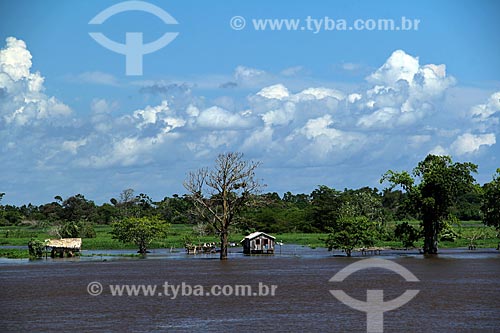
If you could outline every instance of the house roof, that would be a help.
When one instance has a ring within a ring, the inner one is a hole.
[[[244,237],[244,239],[252,239],[257,237],[263,235],[269,238],[276,239],[275,237],[267,234],[263,232],[254,232]]]
[[[62,239],[50,239],[46,240],[46,246],[51,247],[58,248],[75,249],[79,249],[81,248],[82,240],[81,238],[64,238]]]

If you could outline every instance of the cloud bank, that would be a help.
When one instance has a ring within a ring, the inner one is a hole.
[[[467,106],[461,113],[448,110],[445,97],[457,84],[457,80],[447,74],[445,64],[421,64],[418,57],[396,50],[354,90],[346,91],[330,86],[313,86],[297,90],[279,79],[299,75],[304,69],[300,66],[286,69],[275,75],[259,69],[242,66],[236,67],[232,80],[216,85],[221,96],[210,99],[197,95],[195,88],[185,84],[154,83],[142,88],[140,94],[152,95],[149,103],[138,109],[130,109],[119,101],[103,98],[90,100],[86,112],[76,112],[57,98],[44,93],[44,76],[32,70],[32,56],[23,41],[10,37],[0,52],[0,130],[2,162],[6,167],[35,176],[51,172],[55,177],[46,181],[61,186],[68,181],[66,174],[79,174],[87,177],[74,182],[74,187],[86,189],[85,182],[93,182],[88,191],[99,192],[103,177],[111,177],[117,189],[133,186],[130,174],[137,178],[137,183],[155,188],[156,174],[162,174],[162,187],[177,182],[180,189],[186,169],[210,164],[216,154],[225,151],[241,151],[249,157],[264,162],[263,175],[272,188],[309,191],[319,184],[350,186],[374,184],[387,168],[412,166],[429,152],[479,160],[495,151],[500,111],[500,92],[496,92],[481,103]],[[101,73],[84,73],[80,77],[87,82],[119,87],[114,79]],[[229,95],[235,87],[246,87],[253,92],[240,98]],[[19,185],[5,179],[1,180],[14,188]],[[451,120],[445,123],[435,121],[443,118]],[[170,170],[166,176],[162,173],[164,169]]]

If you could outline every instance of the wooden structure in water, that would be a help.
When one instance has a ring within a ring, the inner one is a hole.
[[[364,248],[356,249],[356,250],[361,252],[362,255],[380,255],[382,250],[386,249],[385,248],[379,247],[366,247],[368,248]]]
[[[255,232],[246,236],[241,242],[243,246],[243,254],[274,254],[275,242],[276,238],[263,232]]]
[[[59,257],[63,258],[66,254],[67,257],[73,257],[77,253],[81,251],[82,239],[80,238],[64,238],[60,239],[49,239],[45,240],[46,246],[46,250],[50,248],[52,258]]]
[[[187,244],[185,245],[186,253],[189,254],[205,254],[216,253],[216,243],[212,242],[213,243],[205,243],[198,245],[191,244]]]

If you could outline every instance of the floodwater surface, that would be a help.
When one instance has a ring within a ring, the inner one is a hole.
[[[394,253],[375,257],[389,260],[405,267],[418,278],[419,282],[408,282],[398,274],[382,268],[363,269],[352,274],[342,282],[329,282],[330,278],[343,268],[366,257],[349,258],[332,255],[322,248],[314,250],[287,247],[282,255],[247,257],[237,253],[231,254],[228,261],[221,262],[214,256],[188,256],[182,253],[153,252],[147,259],[93,256],[73,260],[5,261],[0,262],[0,332],[94,331],[115,332],[247,332],[255,331],[278,332],[366,332],[366,313],[355,310],[341,303],[328,290],[341,289],[354,298],[365,301],[368,288],[384,290],[384,302],[396,298],[408,289],[416,289],[420,291],[415,298],[404,305],[383,315],[384,332],[500,332],[500,253],[493,251],[467,253],[448,251],[437,257],[427,258],[414,254]],[[155,289],[153,295],[112,296],[110,285],[149,285]],[[229,295],[236,285],[250,285],[252,292],[250,296]],[[95,296],[89,294],[100,291],[93,282],[98,282],[103,286],[102,294]],[[179,288],[175,298],[171,289],[164,289],[165,284]],[[203,288],[203,296],[192,295],[195,288]],[[219,293],[226,292],[227,296],[210,294],[215,285]],[[272,285],[276,285],[273,297],[271,291]]]

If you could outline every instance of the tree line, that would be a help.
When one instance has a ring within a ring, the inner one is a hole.
[[[237,218],[236,226],[243,232],[249,232],[257,230],[272,233],[287,233],[291,232],[312,233],[326,232],[335,222],[343,211],[350,210],[352,214],[365,216],[370,219],[382,223],[393,221],[414,220],[418,219],[418,214],[408,208],[409,195],[398,189],[380,189],[367,187],[338,190],[321,184],[310,193],[295,194],[288,192],[281,195],[275,192],[256,194],[252,196],[252,205],[244,208]],[[57,195],[52,202],[40,205],[29,204],[20,206],[10,205],[0,205],[0,226],[28,224],[36,224],[40,226],[50,226],[73,222],[90,223],[98,225],[106,225],[118,220],[131,217],[139,218],[157,216],[173,224],[198,224],[203,220],[195,214],[192,201],[187,194],[166,197],[159,201],[155,201],[145,193],[136,194],[132,188],[121,191],[118,198],[111,198],[109,203],[97,204],[80,193],[64,199]],[[461,221],[483,220],[484,215],[483,207],[485,198],[482,192],[492,184],[487,182],[479,191],[472,191],[461,194],[449,211]]]
[[[263,186],[254,176],[259,163],[244,160],[243,155],[239,153],[219,154],[213,167],[205,168],[189,173],[184,183],[187,193],[164,198],[157,202],[145,193],[136,194],[133,189],[127,189],[100,206],[80,193],[64,199],[57,195],[52,202],[37,206],[31,204],[19,206],[0,205],[0,225],[33,224],[50,227],[53,234],[60,237],[94,237],[93,226],[97,224],[114,224],[116,237],[126,239],[117,222],[129,221],[130,228],[142,221],[150,220],[179,224],[191,224],[219,236],[221,240],[221,258],[226,257],[228,233],[235,230],[245,233],[260,231],[272,233],[329,233],[325,243],[330,249],[343,248],[348,254],[355,246],[368,246],[378,239],[388,240],[397,237],[410,246],[420,237],[424,238],[424,253],[437,253],[438,238],[450,232],[451,220],[483,220],[485,224],[500,228],[500,168],[493,177],[492,181],[481,186],[477,184],[473,176],[478,166],[471,163],[454,163],[450,157],[429,155],[412,170],[399,172],[388,170],[381,178],[382,190],[368,187],[338,190],[321,184],[310,193],[261,193]],[[394,231],[387,227],[389,221],[421,220],[421,228],[416,228],[405,222],[399,223]],[[5,194],[0,192],[0,201]]]

